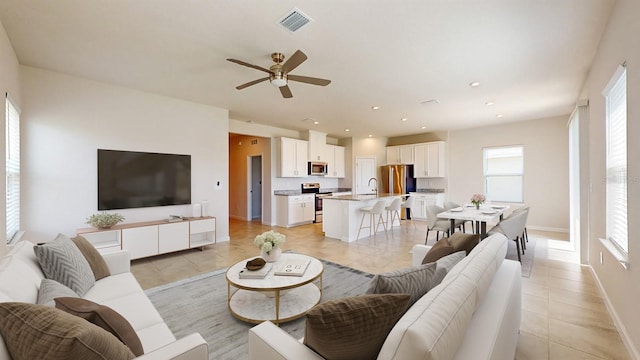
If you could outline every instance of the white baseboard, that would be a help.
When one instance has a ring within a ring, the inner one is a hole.
[[[597,274],[594,270],[592,266],[587,265],[596,281],[599,291],[605,302],[606,307],[609,313],[612,318],[617,330],[620,335],[623,342],[631,357],[636,360],[640,360],[640,354],[635,346],[631,340],[626,328],[622,322],[605,291],[603,286]]]
[[[549,227],[530,225],[526,225],[527,229],[533,230],[546,231],[552,232],[569,233],[569,229],[567,228],[561,228]]]

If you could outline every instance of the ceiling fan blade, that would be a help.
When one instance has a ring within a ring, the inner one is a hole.
[[[283,73],[287,73],[293,70],[297,67],[302,63],[307,60],[307,57],[302,51],[298,50],[283,64],[282,69]]]
[[[241,65],[252,68],[258,70],[266,72],[270,74],[272,74],[273,73],[269,70],[259,66],[247,63],[243,61],[234,59],[225,59],[228,61]]]
[[[292,98],[292,94],[288,86],[289,85],[284,85],[286,86],[279,87],[281,93],[284,98]]]
[[[243,84],[236,87],[237,90],[241,90],[245,88],[259,83],[264,81],[269,80],[269,77],[259,79]]]
[[[306,83],[316,85],[322,86],[326,86],[331,83],[331,80],[324,79],[312,77],[293,75],[288,75],[288,80],[289,80]]]

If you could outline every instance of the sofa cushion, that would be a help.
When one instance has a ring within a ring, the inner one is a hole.
[[[108,267],[102,256],[96,249],[87,239],[80,235],[75,236],[77,237],[70,238],[73,242],[78,248],[87,261],[94,275],[95,280],[99,280],[106,277],[110,275],[110,272]]]
[[[467,256],[475,246],[478,245],[480,237],[479,234],[471,234],[460,232],[456,232],[448,238],[449,244],[453,247],[456,252],[463,250],[466,252]]]
[[[34,246],[33,248],[44,274],[46,278],[55,280],[70,288],[81,296],[82,296],[94,285],[95,281],[91,268],[86,260],[76,245],[64,235],[59,234],[56,239],[48,243]]]
[[[54,308],[35,304],[9,302],[0,304],[0,331],[13,360],[42,359],[54,360],[77,359],[89,360],[120,359],[133,359],[134,355],[128,348],[112,335],[104,330],[84,320]]]
[[[429,263],[434,262],[443,257],[451,254],[455,252],[455,250],[450,244],[447,238],[443,238],[435,243],[429,250],[423,259],[422,264],[426,264]]]
[[[109,307],[101,305],[85,299],[74,297],[60,297],[55,299],[55,307],[66,312],[84,319],[104,329],[114,335],[132,351],[134,355],[139,356],[144,354],[142,345],[134,329],[124,317]]]
[[[56,281],[48,279],[42,279],[38,293],[37,304],[39,304],[51,307],[55,307],[55,303],[54,299],[60,297],[76,297],[79,295],[72,290]]]
[[[474,312],[482,299],[486,279],[492,279],[500,262],[496,258],[501,256],[503,260],[506,253],[507,239],[503,236],[489,236],[475,247],[473,251],[456,265],[445,277],[440,284],[428,292],[413,305],[397,323],[390,332],[380,352],[378,359],[405,359],[409,358],[432,359],[452,359],[460,345]]]
[[[365,293],[368,294],[382,294],[403,293],[411,295],[409,307],[428,291],[440,283],[447,273],[446,269],[442,267],[438,268],[436,262],[423,265],[398,270],[375,275]]]
[[[315,351],[326,359],[375,359],[388,333],[405,311],[411,297],[406,294],[384,294],[382,295],[366,295],[341,299],[330,301],[317,305],[306,313],[306,322],[304,344]]]
[[[0,264],[0,291],[6,295],[5,300],[11,301],[35,303],[37,299],[38,290],[42,277],[35,276],[29,265],[21,258],[14,256],[9,256],[4,258]]]

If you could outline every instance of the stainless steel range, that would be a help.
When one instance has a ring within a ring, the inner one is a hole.
[[[315,193],[315,216],[314,223],[320,223],[323,221],[323,217],[322,202],[324,197],[332,196],[332,192],[320,192],[320,183],[303,183],[301,186],[301,193]]]

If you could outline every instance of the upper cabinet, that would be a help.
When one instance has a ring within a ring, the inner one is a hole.
[[[279,157],[280,163],[278,168],[280,177],[304,177],[308,176],[307,164],[308,160],[308,142],[304,140],[293,139],[282,137],[278,143],[279,145]]]
[[[387,164],[414,164],[414,145],[403,145],[399,146],[392,146],[386,147]]]
[[[445,141],[436,141],[438,142],[433,142],[414,145],[415,162],[414,171],[414,177],[419,178],[445,177]]]
[[[341,146],[331,145],[326,144],[324,151],[324,157],[328,164],[328,172],[326,177],[345,178],[345,148]]]
[[[326,143],[326,134],[320,132],[309,130],[308,135],[309,161],[317,161],[328,162],[330,159],[326,157],[326,153],[325,149]]]

